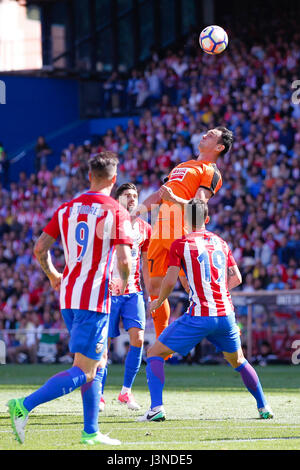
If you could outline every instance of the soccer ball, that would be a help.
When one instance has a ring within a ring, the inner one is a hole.
[[[205,28],[200,34],[199,43],[202,49],[207,53],[212,55],[219,54],[225,50],[228,44],[228,38],[227,34],[224,29],[219,26],[213,25]]]

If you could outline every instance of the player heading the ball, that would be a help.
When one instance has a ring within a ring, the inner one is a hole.
[[[222,179],[221,174],[216,164],[217,160],[229,151],[233,142],[233,133],[225,127],[220,126],[209,130],[204,134],[198,146],[199,154],[198,159],[185,162],[178,165],[170,172],[164,185],[145,200],[142,205],[137,208],[136,214],[142,213],[160,205],[158,216],[152,232],[148,253],[148,264],[150,279],[150,295],[152,300],[158,297],[162,280],[166,273],[168,267],[170,247],[174,240],[188,232],[184,218],[184,206],[194,197],[207,201],[218,192],[222,185]],[[164,303],[152,314],[157,338],[168,324],[170,315],[170,308],[167,298]],[[187,288],[185,275],[182,269],[179,275],[183,286]]]

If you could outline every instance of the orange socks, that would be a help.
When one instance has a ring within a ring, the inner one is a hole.
[[[170,306],[168,300],[166,299],[163,304],[152,313],[152,316],[156,333],[156,339],[168,325],[169,324],[170,312]],[[158,296],[150,296],[152,301],[158,298]]]

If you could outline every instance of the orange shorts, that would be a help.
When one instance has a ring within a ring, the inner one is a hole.
[[[165,244],[160,240],[155,239],[151,239],[150,242],[148,251],[147,255],[148,261],[148,269],[150,277],[164,277],[166,273],[168,268],[169,256],[169,252],[171,244],[173,241],[172,239],[169,246],[165,246]]]

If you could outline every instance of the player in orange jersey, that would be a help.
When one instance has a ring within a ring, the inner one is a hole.
[[[149,211],[155,206],[160,205],[159,213],[153,230],[147,255],[150,280],[149,292],[152,301],[158,297],[162,280],[166,273],[168,268],[170,246],[174,240],[179,238],[188,232],[184,222],[184,208],[189,201],[194,198],[202,199],[206,202],[222,187],[222,177],[216,165],[218,158],[226,154],[231,147],[233,140],[233,133],[224,127],[216,127],[203,135],[198,147],[200,153],[197,159],[181,163],[171,171],[164,185],[145,200],[142,205],[137,208],[136,215]],[[157,337],[168,326],[170,311],[168,300],[163,303],[152,315]],[[180,272],[180,279],[183,286],[187,289],[187,282],[183,271]]]

